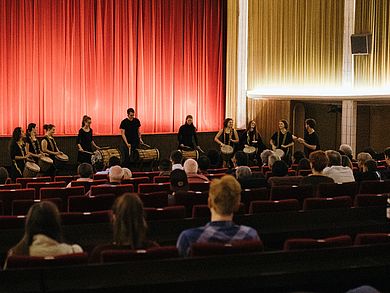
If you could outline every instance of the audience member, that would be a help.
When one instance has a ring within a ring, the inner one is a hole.
[[[328,167],[327,167],[323,170],[323,174],[333,179],[335,183],[342,184],[340,183],[354,182],[355,180],[354,178],[352,169],[348,167],[343,167],[341,164],[341,156],[339,152],[333,150],[329,150],[324,153],[327,155],[329,162]]]
[[[347,167],[348,167],[353,170],[353,166],[352,162],[348,156],[346,155],[341,155],[342,162],[342,166]]]
[[[235,176],[236,169],[241,166],[248,166],[249,161],[248,154],[242,151],[237,151],[234,156],[232,160],[234,165],[234,168],[230,169],[225,173],[230,175]]]
[[[107,169],[106,170],[97,172],[96,174],[109,174],[110,172],[110,168],[114,166],[119,166],[121,163],[120,159],[118,157],[114,156],[112,157],[110,157],[109,161],[109,165]]]
[[[92,176],[93,178],[93,168],[91,164],[87,163],[82,163],[78,166],[77,171],[77,173],[80,177],[81,178],[77,178],[76,181],[91,182],[93,181]],[[66,188],[71,187],[72,183],[71,181],[67,186],[68,187]]]
[[[305,158],[303,158],[299,161],[297,169],[298,171],[301,170],[310,170],[311,168],[310,162],[309,159]]]
[[[60,214],[57,207],[52,203],[48,201],[43,201],[35,204],[29,209],[26,219],[24,236],[18,244],[9,250],[8,256],[15,255],[34,256],[47,257],[67,254],[80,253],[84,250],[78,245],[69,245],[62,242],[61,221]]]
[[[188,181],[189,183],[198,182],[203,182],[208,181],[208,178],[205,176],[201,174],[198,174],[198,163],[193,159],[187,159],[184,163],[184,171],[186,172]]]
[[[363,167],[366,161],[369,160],[373,159],[373,158],[369,153],[365,152],[362,152],[358,154],[357,157],[358,168],[361,173],[363,171]]]
[[[355,174],[355,179],[356,181],[373,180],[381,180],[381,176],[380,171],[379,173],[377,169],[377,165],[376,161],[370,159],[365,161],[363,167],[363,171]]]
[[[293,164],[298,165],[301,159],[305,158],[305,155],[303,151],[295,151],[293,154],[292,160]]]
[[[228,243],[233,241],[248,240],[260,240],[256,230],[250,227],[237,225],[233,223],[233,213],[238,210],[241,197],[241,189],[240,185],[234,177],[230,175],[226,175],[220,179],[216,179],[211,182],[210,186],[208,203],[211,213],[211,221],[205,226],[186,230],[181,233],[177,242],[177,247],[181,256],[189,256],[190,254],[192,244],[200,242],[206,242]]]
[[[340,154],[345,155],[346,155],[352,162],[357,161],[353,159],[353,152],[352,147],[347,144],[341,144],[339,148]]]
[[[273,154],[269,156],[268,159],[268,167],[272,169],[272,167],[276,161],[280,161],[281,159],[280,157],[275,154]]]
[[[383,179],[390,179],[390,147],[387,147],[384,152],[386,167],[386,169],[381,172],[383,174],[381,174]]]
[[[185,171],[180,169],[176,169],[172,171],[170,175],[170,190],[173,192],[184,191],[188,191],[189,189],[188,180],[187,175]]]
[[[253,176],[251,169],[247,166],[238,166],[235,173],[237,179],[240,184],[242,189],[247,189],[256,188],[267,187],[267,183],[264,177],[257,177]]]
[[[112,185],[117,185],[121,184],[121,182],[124,176],[124,172],[122,168],[123,167],[118,166],[114,166],[110,168],[109,179],[109,184]]]
[[[267,149],[263,151],[260,155],[260,157],[262,162],[262,166],[268,166],[268,160],[269,156],[273,155],[275,153],[271,150]]]
[[[6,184],[7,180],[9,177],[9,175],[7,169],[3,167],[0,167],[0,185]]]
[[[311,165],[312,174],[307,176],[303,177],[301,184],[309,184],[315,186],[316,186],[321,183],[334,183],[334,180],[332,178],[328,177],[323,174],[323,170],[328,166],[329,161],[324,151],[318,150],[319,151],[312,152],[309,156],[310,165]]]
[[[176,150],[171,153],[170,159],[172,163],[172,171],[178,169],[183,170],[182,162],[183,160],[183,156],[181,152],[177,150]]]
[[[161,159],[163,160],[160,160],[158,168],[160,172],[159,175],[160,176],[170,176],[170,173],[172,169],[172,164],[170,160],[166,159]]]
[[[198,171],[199,173],[204,175],[208,175],[208,170],[210,166],[210,161],[208,157],[204,155],[201,155],[198,159]]]
[[[275,162],[272,166],[272,176],[280,177],[287,176],[288,174],[288,168],[287,163],[281,160],[277,160],[279,161],[275,161]]]
[[[123,175],[122,180],[128,180],[132,178],[132,173],[130,169],[126,168],[122,168],[123,172]]]
[[[116,199],[113,205],[112,210],[113,241],[112,243],[97,246],[92,252],[90,259],[93,262],[100,262],[101,253],[106,250],[122,250],[145,249],[157,246],[159,245],[153,241],[148,241],[146,236],[147,232],[147,225],[145,220],[143,204],[137,194],[131,193],[126,193]]]
[[[212,169],[216,169],[221,168],[223,163],[221,159],[220,155],[218,151],[213,149],[214,150],[209,150],[207,153],[207,157],[208,157],[210,161],[210,165],[209,168]]]

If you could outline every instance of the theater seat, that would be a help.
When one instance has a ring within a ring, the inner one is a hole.
[[[244,203],[248,210],[249,210],[250,203],[253,201],[262,200],[268,200],[269,198],[269,196],[267,188],[253,188],[249,189],[243,189],[241,193],[241,202]]]
[[[245,240],[241,241],[236,241],[228,243],[194,243],[191,247],[190,256],[201,256],[222,255],[238,254],[249,253],[261,252],[265,249],[262,241],[258,240]]]
[[[66,182],[62,181],[59,181],[55,182],[31,182],[27,183],[27,188],[31,188],[35,189],[36,193],[35,191],[36,198],[34,199],[39,199],[40,197],[40,190],[41,188],[60,187],[66,187]]]
[[[40,202],[40,200],[14,200],[12,203],[12,215],[18,216],[21,215],[26,215],[31,206],[35,204]],[[49,201],[56,205],[60,212],[61,210],[62,212],[62,202],[61,198],[52,198],[48,199],[45,199],[45,201]]]
[[[106,223],[110,223],[111,211],[98,211],[96,212],[75,212],[61,213],[61,218],[63,226],[64,225],[74,225],[85,224]]]
[[[138,185],[138,193],[150,193],[162,191],[169,191],[170,189],[170,183],[144,183]]]
[[[180,219],[184,219],[186,215],[186,211],[184,206],[169,206],[171,207],[159,208],[144,208],[146,220],[150,221],[157,220],[161,220]]]
[[[323,239],[303,238],[295,238],[286,240],[284,244],[284,250],[294,250],[315,249],[324,248],[341,247],[348,246],[352,245],[352,238],[348,235],[341,235],[343,236],[331,237]]]
[[[128,262],[140,260],[152,260],[159,259],[174,258],[178,257],[178,252],[176,246],[167,246],[165,247],[158,247],[142,250],[144,249],[132,250],[108,250],[102,251],[101,256],[101,262],[105,263],[112,262]]]
[[[12,184],[1,184],[0,186],[0,190],[6,190],[17,189],[21,189],[22,187],[23,186],[19,183],[16,183]]]
[[[132,184],[134,187],[134,191],[138,190],[138,188],[139,184],[148,183],[152,182],[150,181],[152,180],[148,177],[147,176],[143,177],[136,177],[128,179],[122,180],[121,184]]]
[[[354,244],[357,245],[366,245],[385,244],[390,244],[390,234],[388,233],[361,233],[356,235]]]
[[[386,207],[387,205],[388,196],[387,195],[379,194],[357,194],[355,198],[355,204],[354,202],[355,207],[362,207],[377,206],[381,206]]]
[[[377,194],[390,193],[390,180],[384,180],[379,181],[375,180],[373,181],[364,181],[360,182],[359,194]]]
[[[169,196],[167,191],[160,191],[162,192],[144,193],[140,193],[139,196],[141,200],[143,203],[144,207],[159,208],[168,206],[168,196]]]
[[[295,199],[296,199],[302,203],[305,198],[313,197],[313,186],[311,185],[304,185],[296,186],[298,185],[295,185],[291,186],[274,186],[271,188],[270,195],[270,199],[273,200]]]
[[[210,182],[206,181],[204,182],[195,182],[189,183],[189,190],[194,191],[207,191],[209,190]]]
[[[110,210],[115,200],[115,194],[107,194],[103,195],[100,195],[92,197],[82,196],[68,197],[68,212],[92,212],[97,211]]]
[[[103,179],[101,180],[95,180],[91,182],[85,181],[72,181],[71,184],[72,188],[74,186],[83,186],[85,190],[85,192],[87,192],[89,191],[91,186],[93,186],[105,184],[107,183],[107,180]]]
[[[153,183],[166,183],[170,182],[170,176],[155,176],[153,180]]]
[[[345,196],[349,196],[352,198],[354,198],[357,192],[358,184],[355,182],[350,182],[348,183],[339,184],[335,183],[322,183],[318,185],[318,193],[319,197],[328,197]]]
[[[53,198],[60,198],[62,199],[62,203],[63,211],[68,211],[68,198],[72,196],[82,196],[86,193],[83,186],[73,186],[71,187],[57,187],[41,188],[40,191],[40,199],[43,200]]]
[[[209,218],[211,217],[211,213],[209,208],[208,205],[193,205],[192,210],[192,218]],[[242,203],[241,202],[239,208],[237,212],[234,213],[237,215],[242,215],[246,213],[245,205]]]
[[[352,205],[352,201],[351,197],[347,196],[338,196],[340,197],[326,198],[309,198],[305,199],[303,206],[303,210],[328,209],[339,208],[350,208]]]
[[[300,205],[298,200],[294,199],[288,199],[286,200],[274,201],[268,200],[270,201],[252,201],[250,205],[249,212],[251,214],[280,212],[293,211],[297,211],[300,209]]]
[[[42,177],[26,178],[18,178],[16,179],[16,183],[20,183],[22,186],[22,188],[26,188],[27,184],[31,182],[49,182],[53,179],[49,176],[44,176],[46,177]]]
[[[88,253],[78,253],[76,254],[71,254],[54,256],[46,257],[26,256],[22,256],[14,255],[9,257],[7,261],[7,269],[22,269],[36,267],[49,267],[58,266],[81,265],[86,265],[88,262]]]
[[[67,183],[65,184],[68,184],[73,181],[74,181],[81,177],[78,175],[73,176],[71,175],[58,175],[60,176],[55,176],[54,179],[55,182],[59,182],[62,181]]]
[[[208,193],[207,191],[203,192],[197,191],[179,191],[174,194],[174,198],[176,206],[177,205],[181,205],[186,207],[186,213],[187,217],[191,217],[192,215],[192,207],[195,205],[207,205],[208,201]]]
[[[29,200],[33,201],[35,198],[35,190],[33,189],[18,189],[14,190],[0,190],[0,199],[3,203],[4,209],[4,214],[7,215],[11,215],[12,213],[12,202],[15,200]]]
[[[134,192],[134,189],[133,184],[121,184],[119,185],[107,186],[103,185],[91,186],[90,190],[90,194],[91,196],[95,196],[103,194],[114,194],[118,197],[125,193],[130,192],[130,193]]]

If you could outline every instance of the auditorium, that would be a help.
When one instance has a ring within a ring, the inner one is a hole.
[[[367,293],[390,292],[390,134],[390,0],[0,0],[0,292],[206,292]]]

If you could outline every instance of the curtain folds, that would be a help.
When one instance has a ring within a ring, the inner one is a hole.
[[[225,103],[223,80],[223,0],[82,0],[78,1],[66,0],[0,0],[0,135],[9,135],[16,126],[24,126],[31,121],[37,123],[41,133],[44,122],[56,124],[58,134],[76,134],[80,126],[82,116],[86,114],[92,116],[94,133],[99,134],[118,134],[120,121],[124,118],[128,107],[135,107],[142,124],[142,132],[175,132],[183,122],[187,114],[192,114],[199,131],[218,130],[224,117]]]

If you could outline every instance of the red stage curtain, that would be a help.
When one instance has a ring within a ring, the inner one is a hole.
[[[86,114],[92,117],[94,134],[118,134],[120,121],[125,118],[127,107],[134,107],[142,125],[142,132],[176,132],[187,114],[192,114],[199,131],[217,130],[221,125],[224,117],[225,101],[223,79],[223,0],[130,0],[124,1],[104,0],[0,0],[0,135],[9,135],[16,126],[24,127],[30,122],[37,122],[41,134],[43,123],[54,123],[58,134],[75,134],[80,127],[82,115]]]

